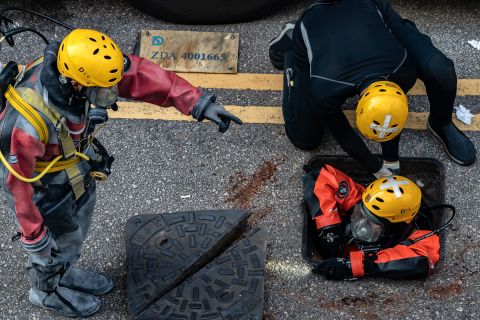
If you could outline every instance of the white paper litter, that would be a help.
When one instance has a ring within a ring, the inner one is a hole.
[[[469,41],[468,42],[468,43],[478,50],[480,50],[480,41],[476,40],[471,40]]]
[[[471,125],[472,121],[473,115],[470,111],[462,105],[457,106],[459,107],[454,107],[456,112],[456,115],[457,119],[467,125]]]
[[[180,198],[183,199],[191,198],[191,195],[181,195]]]

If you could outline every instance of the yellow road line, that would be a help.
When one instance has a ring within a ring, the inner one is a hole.
[[[267,91],[283,91],[283,74],[242,73],[234,74],[219,74],[197,73],[184,73],[178,72],[177,74],[188,81],[195,86],[204,88],[217,89],[244,90]],[[480,95],[480,79],[458,79],[457,96],[476,96]],[[425,87],[422,81],[418,80],[414,87],[407,93],[410,95],[426,95]]]
[[[205,88],[218,89],[250,90],[265,91],[269,90],[278,91],[283,90],[283,78],[282,74],[258,74],[250,73],[228,74],[211,74],[189,73],[177,73],[182,77],[194,85]],[[459,79],[457,94],[459,96],[473,96],[480,95],[480,79]],[[409,91],[409,95],[426,95],[425,86],[419,79],[414,87]]]
[[[130,102],[123,102],[119,103],[119,110],[116,112],[109,111],[109,117],[119,119],[146,119],[155,120],[178,121],[195,121],[189,116],[183,115],[174,108],[163,108],[148,103]],[[241,118],[244,123],[261,124],[284,124],[284,121],[281,108],[269,106],[226,106],[226,109]],[[424,112],[410,112],[408,121],[405,128],[417,130],[426,130],[426,125],[428,113]],[[480,131],[480,114],[475,115],[471,125],[467,126],[454,119],[454,121],[460,129],[470,131]],[[346,110],[344,111],[352,126],[355,125],[355,110]]]

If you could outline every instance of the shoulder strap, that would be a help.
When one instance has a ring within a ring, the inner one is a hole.
[[[30,122],[37,132],[39,139],[43,144],[47,144],[49,139],[47,126],[45,122],[39,113],[29,104],[24,100],[16,89],[9,85],[7,90],[5,96],[8,101],[12,106],[15,109]]]
[[[29,88],[24,87],[16,89],[10,85],[7,90],[5,96],[11,105],[33,125],[39,136],[40,141],[46,145],[49,139],[47,126],[41,115],[42,114],[53,123],[57,131],[65,161],[59,161],[54,169],[50,168],[49,172],[53,172],[65,170],[76,199],[78,199],[85,193],[84,178],[82,173],[78,166],[79,159],[75,157],[77,153],[73,140],[66,128],[65,122],[65,118],[60,115],[57,111],[45,105],[42,97],[35,91]],[[38,161],[35,170],[46,168],[50,163],[42,162]]]
[[[43,98],[35,91],[29,88],[18,88],[17,90],[19,94],[24,100],[26,102],[32,106],[47,118],[54,126],[58,134],[64,158],[67,159],[73,157],[76,151],[77,151],[74,144],[73,140],[66,126],[66,119],[58,112],[54,109],[45,105]]]

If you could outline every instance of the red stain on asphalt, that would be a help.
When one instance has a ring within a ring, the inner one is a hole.
[[[439,299],[446,298],[458,295],[462,292],[462,288],[460,284],[456,283],[446,285],[433,287],[428,289],[428,292],[431,297],[435,299]]]
[[[229,189],[228,187],[229,196],[225,201],[232,203],[240,208],[247,209],[251,208],[251,202],[267,183],[273,180],[278,170],[278,164],[270,161],[265,161],[250,177],[241,172],[236,173],[229,178]]]
[[[262,320],[276,320],[276,318],[273,314],[266,312],[265,312],[263,316]]]
[[[380,298],[381,295],[374,292],[370,292],[362,296],[346,296],[342,298],[333,300],[326,298],[320,298],[318,302],[321,308],[328,310],[340,312],[346,312],[352,315],[355,319],[374,320],[378,320],[382,319],[381,313],[380,315],[378,310],[382,310],[387,313],[394,313],[398,316],[402,316],[408,314],[408,299],[402,296],[395,297],[391,297],[384,299]]]

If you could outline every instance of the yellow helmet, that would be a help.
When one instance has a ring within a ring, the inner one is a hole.
[[[396,137],[404,128],[408,115],[408,101],[406,96],[402,89],[395,83],[387,81],[377,81],[368,86],[362,93],[356,109],[356,121],[357,127],[362,134],[367,138],[374,141],[382,142],[390,140]]]
[[[420,188],[414,182],[407,178],[402,176],[393,176],[391,177],[384,177],[377,180],[370,184],[365,190],[362,196],[362,201],[364,205],[370,212],[379,217],[384,218],[393,223],[398,223],[403,222],[410,223],[414,218],[418,212],[421,204],[422,197]]]
[[[57,61],[57,68],[62,75],[73,80],[86,87],[96,86],[101,87],[109,87],[114,85],[120,81],[123,75],[123,69],[124,63],[122,51],[114,41],[106,35],[100,32],[89,29],[75,29],[65,37],[60,45]]]

